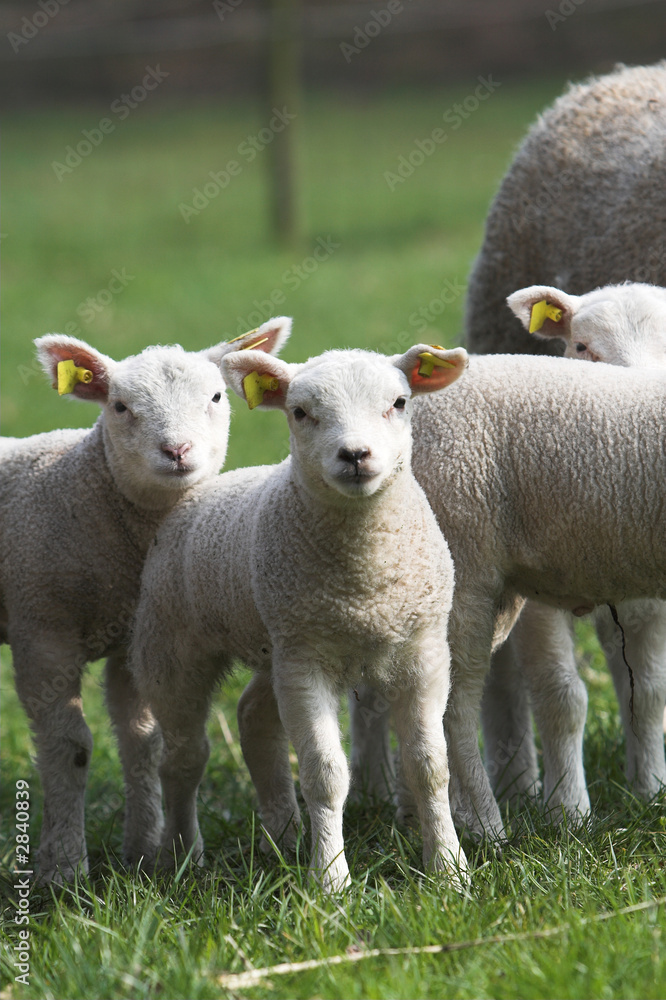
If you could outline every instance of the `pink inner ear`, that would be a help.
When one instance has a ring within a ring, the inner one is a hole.
[[[284,402],[285,396],[281,386],[276,390],[272,390],[268,389],[264,391],[263,397],[261,405],[264,406],[279,405]]]

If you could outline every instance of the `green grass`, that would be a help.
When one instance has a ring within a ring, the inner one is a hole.
[[[502,855],[466,844],[476,871],[465,898],[421,874],[419,838],[394,826],[390,809],[354,806],[347,810],[346,832],[353,887],[341,898],[326,899],[309,884],[302,867],[257,856],[255,797],[239,753],[234,707],[245,677],[240,673],[219,693],[210,722],[212,754],[199,799],[208,866],[155,880],[124,871],[119,860],[123,808],[121,774],[99,685],[99,665],[90,668],[83,697],[95,744],[86,804],[92,877],[74,889],[34,891],[31,900],[31,986],[11,985],[16,897],[8,875],[2,886],[7,934],[0,953],[3,997],[366,997],[663,997],[666,993],[663,908],[621,914],[622,908],[666,896],[664,802],[644,807],[624,788],[622,735],[608,677],[588,627],[582,626],[578,646],[591,697],[585,752],[595,816],[585,831],[551,830],[533,808],[510,816],[511,842]],[[6,120],[4,143],[2,433],[21,435],[95,420],[95,407],[60,400],[32,366],[32,337],[75,323],[81,337],[116,358],[156,342],[177,342],[194,349],[236,334],[260,302],[278,289],[286,298],[274,311],[294,315],[294,332],[284,356],[296,361],[330,346],[364,346],[396,351],[399,335],[419,340],[414,313],[438,298],[446,282],[462,286],[480,242],[487,205],[527,124],[562,88],[562,80],[543,80],[519,87],[506,83],[403,184],[391,193],[382,175],[441,123],[441,114],[472,91],[475,80],[438,92],[398,94],[344,102],[325,96],[309,97],[300,116],[301,195],[307,235],[289,252],[273,246],[266,222],[265,162],[260,156],[187,226],[177,208],[232,158],[246,135],[258,132],[267,117],[248,102],[177,109],[142,106],[59,184],[50,165],[106,112],[104,107]],[[7,867],[13,863],[12,814],[16,779],[28,779],[32,793],[31,842],[37,847],[41,801],[26,721],[15,697],[9,656],[3,656],[0,683],[3,710],[0,856]],[[224,972],[341,954],[350,949],[416,946],[501,937],[559,927],[557,936],[486,943],[444,955],[374,958],[358,964],[272,977],[255,988],[229,991],[217,981]],[[236,409],[228,467],[282,458],[287,438],[281,415]],[[461,340],[463,294],[434,317],[427,339],[451,345]],[[310,254],[319,236],[341,244],[298,288],[289,288],[284,274]],[[124,269],[134,279],[89,323],[76,307],[108,285],[113,269]],[[226,742],[218,713],[223,713],[233,738]]]

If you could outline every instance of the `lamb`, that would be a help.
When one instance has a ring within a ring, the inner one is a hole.
[[[162,741],[146,703],[137,694],[125,663],[125,645],[137,597],[143,558],[160,522],[190,489],[217,474],[226,454],[230,410],[220,366],[224,354],[244,347],[278,350],[290,333],[290,320],[278,317],[236,341],[191,354],[178,347],[153,347],[117,363],[80,340],[55,334],[36,340],[38,359],[61,393],[100,404],[102,413],[91,430],[61,430],[21,439],[6,439],[1,449],[0,494],[0,638],[11,645],[18,693],[33,729],[44,802],[39,858],[40,880],[63,882],[88,869],[84,822],[84,795],[93,739],[82,712],[81,677],[87,662],[106,656],[106,700],[119,745],[126,789],[124,852],[130,862],[151,851],[162,821],[159,782],[156,771]]]
[[[588,814],[590,807],[582,759],[582,744],[587,702],[586,690],[576,671],[571,619],[566,613],[527,603],[506,647],[495,656],[484,699],[483,708],[485,761],[497,792],[500,787],[519,795],[538,788],[538,773],[529,711],[518,693],[527,680],[544,750],[544,797],[550,817],[558,820],[565,816],[574,823]],[[582,296],[572,296],[546,286],[533,286],[511,294],[508,305],[525,326],[538,337],[559,338],[565,342],[565,355],[626,366],[666,367],[666,288],[629,283],[598,289]],[[627,661],[631,667],[635,687],[632,698],[630,676],[622,654],[621,635],[606,607],[595,612],[595,626],[607,657],[618,696],[627,746],[626,775],[638,795],[650,800],[666,781],[662,715],[666,698],[666,606],[657,600],[623,602],[616,610],[625,636]],[[538,302],[558,311],[550,319]],[[502,771],[497,765],[503,750],[506,754]],[[511,653],[518,656],[521,665],[517,672]],[[543,324],[532,316],[541,307]]]
[[[264,827],[271,841],[293,847],[300,819],[289,763],[288,739],[298,756],[301,787],[312,825],[311,872],[328,892],[344,888],[349,879],[342,832],[342,812],[350,778],[336,723],[339,693],[367,678],[379,686],[392,703],[406,781],[416,800],[423,833],[425,866],[449,872],[455,886],[466,878],[467,865],[456,836],[449,808],[447,755],[441,719],[449,689],[447,621],[453,588],[453,568],[446,543],[410,468],[410,395],[440,390],[456,380],[466,366],[465,350],[446,351],[421,344],[391,358],[360,350],[330,351],[297,366],[251,351],[227,355],[222,365],[226,380],[249,404],[284,410],[290,428],[291,456],[278,466],[236,470],[194,492],[163,522],[145,565],[129,662],[137,685],[158,720],[166,743],[161,769],[166,816],[160,863],[180,850],[201,861],[203,846],[197,820],[196,795],[209,753],[205,725],[213,689],[238,657],[255,672],[237,707],[242,749],[257,791]]]
[[[456,570],[456,584],[449,625],[452,672],[452,687],[445,722],[451,767],[451,803],[454,817],[476,836],[504,837],[500,813],[479,754],[477,732],[480,703],[492,651],[507,637],[527,597],[563,610],[584,613],[611,602],[666,598],[666,530],[661,513],[666,457],[663,445],[663,415],[666,404],[666,377],[658,370],[581,364],[571,359],[518,356],[470,356],[468,375],[444,393],[418,401],[415,407],[413,467],[450,546]],[[383,725],[383,715],[377,715],[375,727]],[[366,742],[378,742],[374,733]]]
[[[631,281],[666,285],[666,244],[663,227],[666,216],[666,160],[663,155],[666,130],[666,60],[647,67],[618,66],[613,73],[573,86],[536,120],[513,160],[489,211],[483,244],[469,280],[466,317],[466,345],[474,353],[535,353],[562,354],[563,346],[556,340],[534,340],[506,305],[507,297],[517,289],[538,283],[564,289],[568,294],[582,294],[603,285]]]

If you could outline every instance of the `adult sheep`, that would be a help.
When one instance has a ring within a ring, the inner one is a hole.
[[[666,285],[666,60],[649,67],[618,67],[613,73],[570,87],[532,126],[502,182],[487,217],[484,241],[470,277],[466,314],[466,346],[473,353],[563,353],[563,345],[553,340],[534,341],[508,307],[506,299],[515,289],[537,284],[554,286],[572,294],[582,294],[603,285],[632,281]]]
[[[156,770],[162,740],[145,702],[138,695],[125,665],[125,645],[132,620],[145,553],[162,519],[194,485],[216,475],[225,458],[229,425],[229,406],[220,365],[225,353],[246,347],[277,351],[289,334],[291,320],[279,317],[233,343],[223,343],[197,354],[178,347],[151,347],[118,363],[78,339],[52,334],[36,341],[39,360],[59,392],[101,405],[101,415],[91,430],[62,430],[4,442],[0,470],[0,638],[11,645],[17,690],[33,731],[44,800],[39,856],[40,880],[65,881],[87,866],[83,800],[93,740],[82,711],[81,679],[86,663],[106,656],[106,699],[118,741],[126,789],[124,853],[131,862],[150,851],[161,824],[160,790]]]
[[[518,288],[533,285],[555,286],[570,295],[583,295],[598,287],[628,281],[666,286],[666,61],[647,67],[618,66],[614,72],[571,87],[534,123],[504,178],[488,214],[484,241],[470,277],[466,315],[467,347],[479,353],[564,353],[566,337],[534,338],[505,301]],[[586,692],[573,667],[571,641],[564,636],[569,627],[562,621],[556,643],[553,616],[543,612],[553,627],[547,639],[544,622],[534,624],[560,667],[560,709],[556,718],[548,708],[541,724],[542,733],[559,729],[567,749],[545,737],[552,751],[547,753],[544,791],[553,816],[586,814],[589,804],[582,765],[582,734],[586,710]],[[536,787],[537,766],[527,697],[509,646],[497,653],[484,704],[484,740],[487,764],[497,787],[513,795]],[[628,674],[619,654],[613,625],[599,612],[598,631],[609,652],[609,660],[620,703],[628,749],[626,771],[631,784],[645,798],[655,794],[664,778],[663,739],[654,728],[654,704],[636,704],[636,720],[642,732],[637,741],[629,707]],[[609,333],[591,359],[617,364],[663,364],[666,357],[664,330],[656,322],[662,311],[657,302],[652,323],[643,323],[643,331],[654,335],[651,345],[638,329],[639,342],[620,334],[629,350],[617,350],[618,338],[607,323]],[[658,607],[653,614],[625,614],[623,620],[632,662],[663,661],[663,625]],[[655,670],[638,668],[645,695]],[[576,350],[572,342],[568,355],[589,359],[589,351]],[[534,643],[525,642],[525,656],[533,656]],[[519,635],[528,636],[524,622]]]

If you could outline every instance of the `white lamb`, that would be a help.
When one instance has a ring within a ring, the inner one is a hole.
[[[659,370],[580,364],[568,359],[498,355],[470,357],[468,374],[446,392],[416,402],[414,417],[413,467],[448,541],[456,569],[456,583],[449,627],[453,683],[445,723],[451,768],[451,803],[455,818],[476,835],[504,836],[501,816],[479,754],[477,721],[492,650],[506,638],[526,597],[570,612],[585,613],[598,606],[634,599],[666,597],[666,528],[661,514],[666,473],[663,420],[666,403],[666,376]],[[381,743],[369,724],[366,731],[366,753]],[[377,712],[374,727],[382,728],[385,716]]]
[[[101,405],[102,413],[91,430],[60,430],[27,438],[4,440],[0,470],[0,638],[12,647],[17,690],[33,729],[44,799],[39,864],[42,881],[71,879],[77,869],[87,871],[84,813],[85,788],[93,739],[82,712],[81,677],[87,662],[106,656],[107,703],[118,740],[126,787],[124,852],[134,862],[152,849],[162,821],[157,763],[162,742],[146,703],[138,695],[125,665],[125,646],[136,600],[144,556],[160,522],[191,487],[216,475],[225,458],[229,426],[229,405],[219,364],[226,353],[248,346],[277,351],[289,334],[290,320],[280,317],[233,343],[221,343],[201,353],[187,353],[179,347],[152,347],[119,363],[74,338],[51,334],[36,341],[39,360],[59,391]]]
[[[573,643],[573,620],[569,614],[528,602],[507,644],[495,655],[483,702],[485,760],[496,792],[502,787],[513,795],[538,788],[538,774],[530,716],[520,692],[527,678],[530,698],[542,739],[544,758],[544,798],[550,815],[557,820],[565,813],[572,821],[588,814],[590,806],[583,765],[582,745],[587,703],[586,688],[577,674]],[[565,355],[624,366],[666,367],[666,289],[650,285],[629,283],[601,288],[581,296],[572,296],[549,286],[534,286],[512,293],[507,303],[526,328],[538,337],[559,339],[565,343]],[[618,697],[627,745],[626,775],[638,795],[650,800],[666,781],[663,729],[663,715],[666,698],[666,606],[659,600],[620,602],[616,611],[626,639],[626,658],[634,679],[633,704],[629,671],[623,657],[621,635],[607,607],[595,611],[595,627],[606,652]],[[514,663],[514,649],[520,664]]]
[[[166,814],[163,845],[167,858],[176,847],[200,857],[203,849],[196,815],[196,792],[209,754],[205,726],[213,689],[237,656],[256,672],[237,707],[243,752],[257,790],[264,825],[271,838],[292,846],[300,817],[287,754],[290,739],[298,756],[301,786],[312,825],[312,870],[327,890],[337,890],[349,879],[342,832],[342,811],[350,780],[337,722],[339,694],[367,677],[384,690],[392,703],[406,781],[416,800],[423,833],[425,865],[450,872],[455,884],[465,878],[466,862],[458,843],[449,808],[447,755],[441,719],[450,686],[446,629],[453,588],[453,568],[446,543],[410,469],[412,393],[431,392],[452,383],[466,367],[466,353],[418,345],[392,359],[360,350],[331,351],[300,365],[290,365],[252,351],[228,355],[222,364],[226,380],[250,404],[282,409],[287,415],[291,436],[291,458],[277,466],[238,470],[193,493],[163,524],[145,565],[130,662],[137,684],[161,725],[166,751],[161,768]]]

